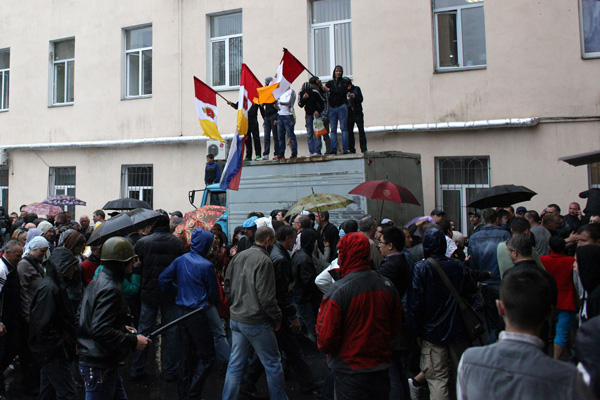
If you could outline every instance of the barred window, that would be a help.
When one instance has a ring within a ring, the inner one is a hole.
[[[122,197],[135,198],[147,202],[153,208],[153,165],[122,165],[122,178],[121,191]]]
[[[50,167],[49,186],[49,195],[65,195],[76,196],[76,167]],[[64,205],[62,210],[69,212],[74,219],[75,216],[75,205]]]
[[[588,165],[589,186],[590,190],[592,188],[600,188],[600,162],[596,162]]]
[[[436,158],[436,208],[442,208],[446,214],[446,219],[454,221],[456,230],[466,233],[468,228],[468,212],[467,205],[472,198],[482,189],[490,187],[490,170],[489,157],[485,156],[479,157],[454,157]]]
[[[8,168],[4,167],[0,167],[0,206],[4,208],[7,212],[9,210],[8,205],[8,183],[9,179]]]

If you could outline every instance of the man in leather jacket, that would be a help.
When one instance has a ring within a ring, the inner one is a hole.
[[[126,325],[127,321],[127,309],[121,286],[124,278],[131,274],[135,254],[129,241],[121,237],[112,237],[104,243],[101,256],[103,270],[87,287],[80,310],[79,327],[77,336],[79,353],[80,373],[85,384],[86,400],[126,398],[122,380],[117,370],[119,364],[131,350],[144,350],[151,340],[141,335],[136,335],[135,329]]]

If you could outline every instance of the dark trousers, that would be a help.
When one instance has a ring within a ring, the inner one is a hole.
[[[39,387],[40,383],[40,367],[34,359],[28,342],[29,338],[29,323],[26,322],[24,318],[21,318],[20,325],[20,352],[19,357],[22,373],[22,386],[26,389],[34,389]]]
[[[389,400],[390,386],[389,373],[386,368],[385,370],[365,373],[347,374],[336,371],[335,378],[335,396],[336,400]]]
[[[122,378],[117,370],[113,368],[101,368],[79,365],[79,372],[85,384],[85,400],[126,400],[127,398]]]
[[[71,400],[77,398],[76,384],[71,369],[71,362],[67,360],[53,359],[42,366],[40,376],[40,392],[38,400]]]
[[[481,290],[484,302],[485,317],[489,335],[486,344],[491,344],[496,342],[501,326],[501,319],[497,311],[496,300],[499,299],[499,285],[495,284],[481,284]]]
[[[3,321],[6,328],[6,334],[0,337],[0,394],[5,393],[5,384],[3,371],[10,365],[19,352],[20,343],[19,322],[11,320]]]
[[[245,140],[246,148],[246,158],[252,159],[252,154],[253,146],[254,144],[255,153],[257,157],[261,156],[261,146],[259,134],[259,126],[257,121],[250,121],[249,124],[246,141]]]
[[[214,364],[215,354],[214,343],[209,321],[204,312],[199,313],[185,320],[179,324],[177,329],[181,358],[179,366],[178,392],[180,400],[193,399],[200,399],[202,394],[203,386]],[[181,317],[194,309],[180,308]]]
[[[357,126],[359,133],[359,141],[361,152],[363,153],[367,151],[367,144],[366,135],[364,129],[364,120],[362,115],[360,116],[350,115],[349,113],[348,120],[348,134],[349,150],[352,154],[356,152],[355,144],[354,127],[355,124]]]
[[[280,352],[284,354],[288,364],[299,381],[302,387],[311,387],[314,382],[310,372],[310,368],[303,358],[300,344],[298,339],[298,335],[294,334],[288,324],[284,322],[281,326],[280,330],[275,333]],[[254,357],[248,366],[246,378],[243,387],[252,388],[260,378],[264,372],[264,368],[258,357]]]

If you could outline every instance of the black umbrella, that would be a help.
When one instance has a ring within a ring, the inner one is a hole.
[[[151,211],[152,207],[146,202],[138,199],[130,198],[120,198],[122,199],[113,200],[106,203],[102,209],[107,210],[132,210],[137,208],[150,209]]]
[[[518,186],[510,184],[512,185],[498,185],[482,190],[470,200],[470,203],[466,206],[481,209],[493,207],[507,207],[514,204],[530,200],[537,193],[523,186]]]
[[[159,218],[161,214],[155,211],[141,208],[137,208],[137,209],[123,213],[112,218],[103,223],[94,229],[87,243],[88,246],[95,246],[103,244],[108,238],[116,236],[124,236],[130,233],[134,232],[151,224]]]

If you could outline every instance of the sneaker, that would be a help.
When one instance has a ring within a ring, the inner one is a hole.
[[[327,152],[324,154],[329,155],[336,155],[337,153],[337,152],[332,150],[332,151]]]
[[[261,160],[263,158],[260,156],[256,156],[254,160],[257,161]]]
[[[285,159],[285,156],[276,156],[272,159],[277,160],[281,160]]]
[[[252,161],[250,160],[252,159],[247,157],[242,160],[244,161]]]
[[[265,161],[269,160],[269,156],[267,155],[263,155],[265,156],[262,156],[261,160]]]
[[[419,400],[420,390],[420,385],[418,386],[417,387],[418,383],[411,378],[410,379],[409,377],[408,382],[410,397],[411,400]]]
[[[343,149],[342,154],[350,154],[350,151],[348,150],[344,150]]]

